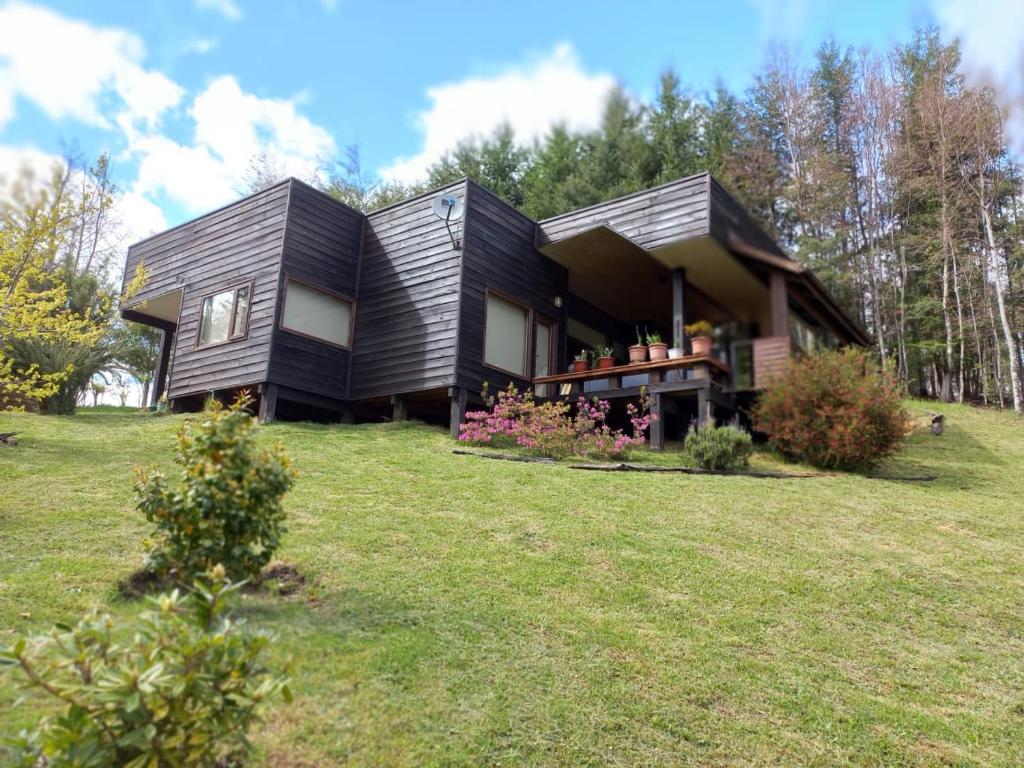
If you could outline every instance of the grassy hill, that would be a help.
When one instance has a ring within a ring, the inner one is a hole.
[[[263,436],[283,440],[302,475],[287,502],[291,528],[280,556],[309,578],[294,596],[248,596],[244,609],[251,620],[279,632],[278,657],[292,659],[297,701],[275,709],[256,739],[266,764],[288,766],[350,764],[1018,765],[1024,762],[1024,424],[1008,415],[948,405],[945,435],[917,434],[890,473],[939,475],[931,484],[841,475],[789,480],[580,472],[557,466],[492,461],[450,454],[453,444],[442,431],[410,424],[371,426],[271,425]],[[116,613],[135,612],[140,605],[117,598],[115,583],[140,565],[145,524],[131,506],[131,469],[139,463],[170,468],[172,437],[181,417],[158,418],[127,412],[83,412],[71,419],[0,414],[0,431],[19,430],[21,445],[0,451],[0,640],[74,617],[97,602]],[[12,710],[15,693],[0,686],[0,731],[31,725],[38,713],[36,701]]]

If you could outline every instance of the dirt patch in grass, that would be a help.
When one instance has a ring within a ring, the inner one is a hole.
[[[293,595],[300,591],[307,582],[306,576],[294,565],[282,562],[271,563],[263,572],[258,579],[254,580],[249,586],[250,591],[266,591],[282,596],[288,596]]]

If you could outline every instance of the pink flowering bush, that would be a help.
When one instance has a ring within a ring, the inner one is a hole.
[[[521,393],[511,384],[508,389],[499,392],[496,398],[487,398],[488,410],[467,412],[465,423],[460,424],[459,441],[473,444],[521,448],[532,455],[556,458],[572,456],[586,456],[605,459],[624,459],[633,448],[646,442],[646,432],[652,420],[649,410],[649,397],[643,393],[639,405],[631,403],[626,406],[631,425],[631,434],[610,427],[607,422],[611,406],[608,401],[579,397],[574,413],[568,403],[548,402],[537,404],[531,392]]]

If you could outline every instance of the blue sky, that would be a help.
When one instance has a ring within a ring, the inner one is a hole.
[[[487,132],[506,118],[526,141],[541,134],[557,119],[582,128],[595,124],[606,91],[616,82],[641,99],[650,96],[662,68],[673,66],[696,94],[710,89],[718,78],[737,91],[749,85],[770,44],[783,42],[804,59],[829,35],[843,45],[885,47],[909,39],[915,27],[938,22],[950,36],[984,32],[1006,47],[1020,40],[1004,30],[1024,28],[1018,3],[1005,0],[931,0],[840,2],[733,0],[718,2],[355,2],[351,0],[156,0],[28,3],[0,1],[0,175],[26,162],[38,166],[70,146],[89,158],[104,150],[112,153],[117,181],[125,193],[121,214],[135,237],[179,222],[237,196],[250,157],[264,150],[284,172],[309,177],[323,159],[358,144],[366,173],[413,181],[435,157],[468,135]],[[976,29],[975,14],[998,15],[985,31]],[[979,61],[992,45],[977,46]]]

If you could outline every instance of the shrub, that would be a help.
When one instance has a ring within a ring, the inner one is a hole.
[[[229,409],[212,400],[199,420],[183,423],[178,435],[176,463],[182,467],[180,488],[170,489],[163,474],[139,470],[135,491],[137,507],[156,528],[152,538],[147,541],[147,569],[187,584],[216,564],[222,564],[232,579],[253,578],[270,561],[285,530],[281,499],[292,485],[295,474],[281,444],[263,449],[255,444],[256,420],[244,411],[250,400],[242,395]]]
[[[756,427],[768,435],[772,446],[786,456],[821,467],[850,469],[874,464],[898,450],[908,432],[908,415],[902,407],[900,388],[892,376],[879,370],[864,351],[849,349],[806,356],[794,363],[764,391],[754,413]]]
[[[151,600],[154,608],[126,622],[93,612],[73,627],[57,626],[49,636],[20,641],[0,650],[0,662],[22,670],[21,687],[45,692],[65,706],[61,713],[43,719],[35,730],[4,740],[14,765],[31,766],[199,766],[241,764],[250,747],[246,733],[259,718],[261,703],[280,694],[287,702],[292,699],[285,679],[272,674],[260,660],[272,638],[252,631],[227,616],[228,599],[241,585],[226,583],[223,568],[215,569],[187,595],[176,591]]]
[[[489,410],[467,412],[465,423],[460,424],[460,441],[481,445],[521,448],[532,455],[559,458],[575,455],[609,459],[626,457],[633,448],[646,442],[645,433],[650,424],[649,399],[644,392],[638,405],[631,403],[626,406],[632,429],[631,436],[606,424],[611,405],[606,401],[579,398],[573,416],[567,403],[548,402],[537,404],[530,393],[521,394],[512,384],[495,398],[487,398]]]
[[[710,470],[747,468],[753,448],[751,436],[748,432],[732,425],[716,426],[710,422],[700,426],[691,426],[684,443],[685,452],[692,462],[698,466]]]

